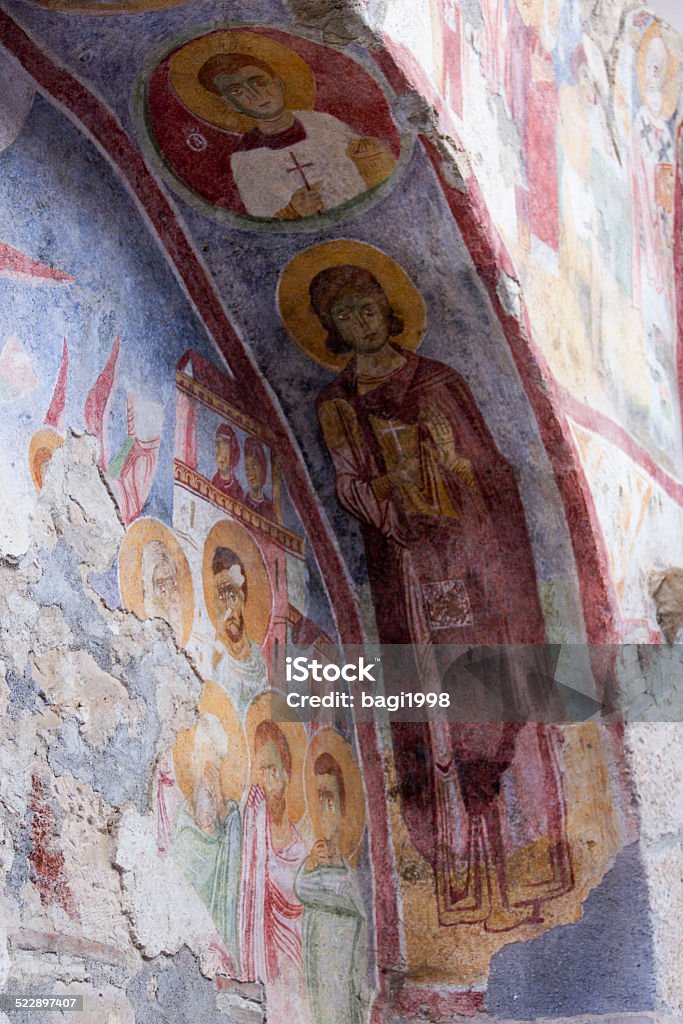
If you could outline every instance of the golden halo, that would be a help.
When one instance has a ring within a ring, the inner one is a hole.
[[[272,720],[284,734],[289,746],[292,760],[292,772],[287,791],[287,803],[290,820],[295,823],[301,821],[306,809],[303,782],[303,770],[307,741],[307,735],[303,723],[296,717],[296,713],[288,706],[284,695],[278,691],[270,690],[256,696],[247,709],[245,720],[245,726],[251,763],[251,785],[258,784],[254,772],[254,761],[253,752],[255,731],[260,722],[264,720]]]
[[[280,316],[287,332],[299,349],[324,368],[336,371],[342,370],[350,358],[349,354],[335,355],[326,346],[326,331],[312,309],[309,294],[310,283],[320,271],[344,264],[350,264],[371,272],[381,285],[387,296],[391,307],[404,322],[404,328],[401,334],[392,338],[393,343],[410,350],[419,348],[425,328],[426,316],[425,305],[421,295],[405,271],[387,255],[371,245],[347,239],[341,239],[318,244],[298,254],[287,264],[280,277],[277,298]]]
[[[158,520],[151,518],[141,518],[133,522],[127,531],[120,548],[118,565],[119,585],[124,607],[142,619],[148,618],[144,605],[142,573],[142,559],[143,551],[147,544],[153,541],[160,541],[166,549],[177,571],[179,597],[182,611],[182,636],[178,639],[183,646],[188,642],[192,629],[194,617],[194,593],[189,565],[186,557],[178,541],[170,529]]]
[[[243,795],[248,775],[248,753],[245,733],[237,711],[227,694],[214,681],[208,681],[203,688],[198,707],[199,714],[211,713],[219,719],[225,730],[228,740],[228,754],[220,764],[221,786],[224,797],[239,803]],[[190,798],[195,783],[192,761],[192,753],[197,723],[178,734],[173,754],[176,779],[178,785],[186,799]]]
[[[647,86],[646,63],[647,52],[650,44],[654,38],[660,38],[665,46],[667,57],[667,69],[662,101],[662,108],[658,116],[662,120],[666,121],[670,119],[676,109],[680,93],[680,63],[668,43],[658,23],[652,23],[642,37],[638,47],[636,60],[639,91],[643,103],[647,106]]]
[[[42,490],[43,480],[43,473],[55,450],[64,445],[64,438],[52,429],[44,428],[36,432],[30,440],[28,457],[31,477],[37,491]]]
[[[235,521],[223,520],[215,524],[209,532],[204,547],[202,572],[205,602],[209,616],[216,629],[218,618],[217,600],[213,580],[212,561],[217,547],[228,547],[236,553],[244,566],[247,583],[247,598],[244,608],[244,621],[249,639],[260,645],[266,636],[270,619],[272,604],[272,587],[262,554],[251,534],[240,524]]]
[[[346,806],[340,831],[340,848],[345,859],[352,861],[356,860],[365,825],[365,797],[360,770],[350,746],[334,728],[326,726],[315,733],[310,741],[306,755],[304,772],[307,808],[316,834],[316,839],[320,837],[317,794],[314,770],[315,761],[322,753],[329,753],[340,766],[345,786]]]
[[[303,59],[291,49],[263,35],[242,30],[223,30],[203,35],[181,46],[172,56],[169,69],[171,83],[176,93],[189,110],[208,123],[229,131],[242,133],[250,130],[258,122],[232,109],[223,98],[205,89],[199,80],[199,70],[210,57],[223,53],[241,53],[255,57],[267,63],[284,83],[286,105],[291,110],[312,109],[316,95],[315,82],[311,70]]]

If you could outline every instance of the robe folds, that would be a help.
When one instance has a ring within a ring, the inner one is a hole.
[[[318,417],[335,467],[338,499],[362,524],[380,636],[383,643],[531,643],[544,639],[544,629],[524,513],[513,471],[500,454],[463,378],[444,364],[404,351],[405,364],[377,387],[362,395],[358,388],[354,361],[318,396]],[[467,471],[452,471],[439,464],[437,449],[425,424],[425,415],[440,412],[451,426],[458,456],[470,463],[477,487],[467,482]],[[420,463],[413,483],[383,493],[375,482],[394,469],[404,452]]]
[[[491,645],[543,643],[544,628],[525,516],[512,468],[501,455],[463,379],[447,365],[404,351],[405,364],[374,386],[356,375],[355,359],[319,396],[316,408],[335,469],[339,501],[362,525],[380,642],[416,645],[418,664],[434,644]],[[492,929],[512,927],[538,915],[541,902],[565,892],[572,883],[558,752],[559,735],[555,727],[526,722],[533,711],[533,698],[499,646],[493,656],[501,660],[495,683],[511,692],[522,713],[519,724],[502,720],[470,725],[454,722],[392,723],[392,731],[404,816],[414,845],[433,866],[441,924],[445,925],[483,921]],[[445,457],[444,434],[450,434],[451,452]],[[435,440],[434,414],[442,424]],[[539,787],[522,784],[526,777]]]
[[[265,986],[269,1020],[274,1024],[309,1023],[309,1010],[303,971],[302,927],[303,907],[295,893],[295,877],[307,853],[303,840],[295,827],[290,824],[290,840],[284,848],[278,849],[273,844],[269,815],[263,790],[259,786],[251,785],[243,814],[243,838],[239,909],[240,948],[242,972],[246,980],[260,980]]]
[[[173,858],[197,892],[208,909],[220,934],[237,973],[239,969],[237,915],[241,852],[241,829],[239,809],[233,800],[227,806],[225,816],[217,822],[214,832],[206,832],[199,827],[186,806],[181,808],[176,824],[173,845]]]
[[[233,657],[217,638],[214,650],[214,681],[228,694],[243,722],[248,706],[254,698],[268,688],[268,671],[263,653],[260,646],[249,640],[249,655],[243,661]]]
[[[303,925],[303,947],[305,974],[311,1009],[311,1024],[362,1024],[366,1015],[367,989],[367,929],[362,898],[352,871],[345,862],[340,866],[321,865],[309,872],[303,864],[296,876],[295,890],[304,908]]]

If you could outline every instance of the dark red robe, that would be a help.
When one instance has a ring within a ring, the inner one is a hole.
[[[444,364],[404,351],[405,365],[364,395],[359,388],[354,360],[318,397],[317,412],[335,467],[339,500],[362,524],[380,641],[385,644],[414,644],[428,649],[430,644],[542,644],[544,627],[526,521],[513,470],[501,455],[462,377]],[[453,723],[395,723],[392,727],[404,816],[415,845],[434,867],[440,918],[444,925],[482,921],[491,929],[504,930],[539,916],[540,903],[567,890],[571,880],[555,729],[543,725],[500,722],[468,727]],[[446,466],[427,421],[437,413],[447,422],[459,461]],[[412,458],[413,482],[394,486],[387,476],[400,465],[402,452]],[[501,661],[501,686],[507,669]]]
[[[233,473],[229,479],[224,478],[217,469],[211,481],[212,485],[223,493],[227,495],[240,503],[244,503],[244,492],[242,486]]]

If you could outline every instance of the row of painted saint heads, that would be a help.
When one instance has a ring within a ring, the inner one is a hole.
[[[204,687],[195,724],[179,736],[174,753],[175,777],[184,798],[169,829],[171,854],[208,909],[227,955],[225,970],[233,976],[264,982],[269,1014],[274,1020],[308,1022],[360,1022],[365,1018],[368,998],[366,913],[354,868],[364,828],[364,797],[360,773],[349,744],[333,728],[320,729],[309,738],[300,721],[276,721],[279,707],[286,714],[283,696],[271,691],[259,695],[249,706],[242,720],[222,687],[210,682]]]

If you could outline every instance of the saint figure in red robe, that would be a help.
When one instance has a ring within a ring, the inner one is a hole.
[[[250,788],[243,814],[242,833],[243,837],[239,907],[239,935],[242,970],[248,980],[259,980],[265,985],[268,1019],[280,1024],[308,1024],[310,1014],[305,985],[302,943],[303,906],[294,892],[296,876],[308,852],[302,837],[289,819],[287,807],[287,792],[292,770],[292,757],[286,737],[276,723],[265,718],[256,728],[253,744],[256,783]]]
[[[312,308],[327,331],[327,345],[335,354],[352,353],[344,370],[317,398],[319,421],[335,468],[338,500],[362,525],[380,640],[385,643],[418,645],[424,651],[434,644],[542,644],[544,629],[524,513],[512,468],[501,456],[464,380],[450,367],[401,348],[391,340],[402,335],[403,325],[374,274],[350,263],[325,269],[314,276],[309,289]],[[568,890],[572,881],[555,731],[552,726],[494,721],[479,725],[432,723],[393,724],[393,734],[404,816],[415,845],[434,867],[440,921],[445,925],[482,921],[489,930],[506,930],[539,918],[541,903]],[[501,688],[511,675],[504,654],[499,654]]]

